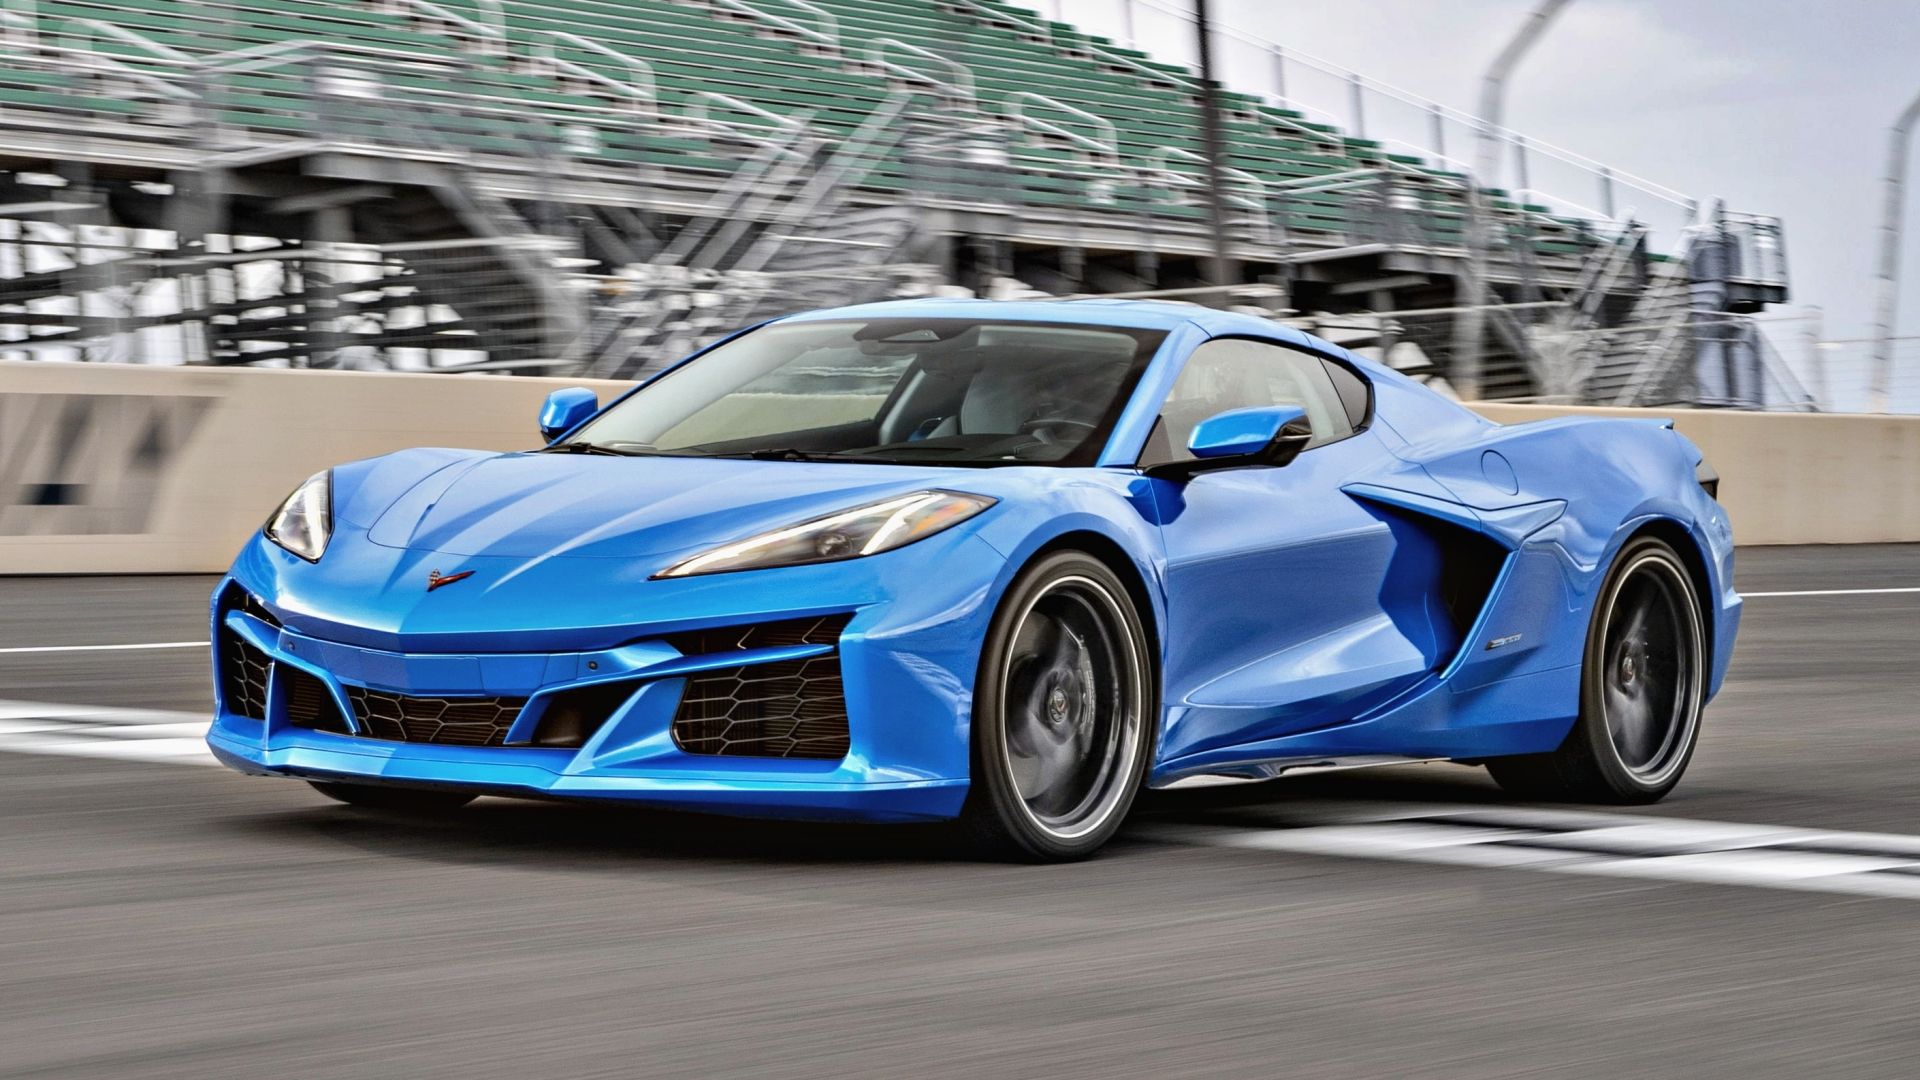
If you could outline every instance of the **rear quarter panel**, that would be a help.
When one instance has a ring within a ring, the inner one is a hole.
[[[1521,635],[1518,641],[1494,650],[1483,643],[1458,673],[1457,688],[1464,689],[1512,674],[1579,664],[1592,602],[1617,551],[1632,537],[1646,528],[1661,528],[1695,567],[1704,597],[1713,659],[1711,689],[1717,691],[1729,657],[1740,604],[1732,587],[1733,539],[1727,513],[1701,489],[1694,473],[1700,451],[1660,419],[1566,417],[1508,426],[1490,426],[1468,440],[1442,439],[1411,443],[1403,453],[1422,464],[1430,476],[1489,523],[1528,520],[1542,503],[1565,502],[1560,516],[1525,536],[1494,600],[1486,630],[1495,639]]]

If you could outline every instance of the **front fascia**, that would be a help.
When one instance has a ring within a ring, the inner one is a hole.
[[[464,747],[377,741],[287,725],[283,693],[270,687],[266,723],[235,716],[222,705],[209,741],[228,763],[247,771],[469,785],[508,792],[636,799],[736,812],[885,818],[952,816],[966,788],[972,681],[1005,561],[998,551],[964,528],[898,550],[847,562],[656,581],[607,559],[494,560],[458,559],[476,578],[428,593],[425,574],[446,556],[347,541],[332,579],[256,537],[239,560],[230,579],[263,600],[284,627],[217,612],[216,634],[234,620],[247,621],[248,637],[276,660],[321,676],[337,694],[346,682],[402,693],[537,696],[621,675],[643,686],[584,748]],[[668,730],[689,663],[661,638],[681,631],[841,612],[853,614],[840,645],[852,750],[838,762],[687,754],[674,745]],[[356,592],[362,582],[387,582],[385,615],[373,615]],[[628,613],[618,621],[575,619],[588,608]]]

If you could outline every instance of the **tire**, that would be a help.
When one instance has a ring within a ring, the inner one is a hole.
[[[1103,563],[1078,551],[1062,551],[1038,559],[1015,580],[995,613],[985,641],[974,695],[971,786],[961,822],[973,839],[993,854],[1031,861],[1067,861],[1091,856],[1116,833],[1136,797],[1150,764],[1157,702],[1152,655],[1143,625],[1124,584]]]
[[[1616,557],[1593,607],[1583,659],[1579,718],[1561,746],[1551,753],[1491,759],[1485,763],[1493,778],[1507,791],[1531,798],[1627,805],[1660,801],[1679,783],[1697,744],[1706,695],[1707,667],[1703,609],[1691,575],[1672,547],[1657,539],[1645,537],[1630,541]]]
[[[380,785],[367,785],[328,781],[308,781],[314,789],[328,798],[359,808],[406,814],[425,815],[448,813],[470,803],[476,796],[456,791],[410,788]]]

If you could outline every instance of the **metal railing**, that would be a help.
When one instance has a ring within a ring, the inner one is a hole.
[[[1207,229],[1193,211],[1199,155],[1179,147],[1128,158],[1111,119],[1033,92],[1015,92],[993,113],[980,107],[970,68],[930,50],[888,37],[868,43],[864,59],[846,58],[849,70],[876,72],[906,91],[896,113],[871,115],[850,131],[707,88],[663,102],[651,63],[585,37],[558,31],[514,31],[526,66],[488,62],[499,57],[303,40],[195,55],[70,19],[64,45],[40,35],[31,52],[0,64],[0,86],[14,70],[71,79],[67,102],[10,110],[0,124],[72,125],[70,108],[98,120],[206,152],[195,162],[233,167],[344,144],[464,168],[490,215],[500,210],[502,184],[540,198],[556,182],[586,177],[620,197],[644,198],[667,170],[632,165],[636,150],[662,144],[681,157],[667,168],[706,172],[675,191],[729,192],[725,212],[682,202],[672,212],[696,222],[671,238],[723,237],[684,263],[649,246],[641,258],[694,272],[760,274],[791,243],[829,243],[831,236],[795,236],[849,208],[890,204],[987,211],[1073,245],[1095,228],[1109,247],[1120,230],[1134,230],[1142,252],[1193,250]],[[1278,181],[1229,167],[1227,196],[1242,257],[1279,264],[1358,252],[1374,245],[1456,256],[1467,180],[1381,155],[1377,165]],[[1551,327],[1543,316],[1500,316],[1511,339],[1583,326],[1637,260],[1634,239],[1650,230],[1633,211],[1584,225],[1526,204],[1526,188],[1498,211],[1495,250],[1529,289],[1544,271],[1576,321]],[[1785,273],[1775,219],[1727,214],[1722,221],[1740,280],[1772,283]],[[1649,380],[1680,360],[1684,322],[1650,318],[1608,341],[1642,351]],[[1039,38],[1183,90],[1197,88],[1195,79],[1032,24]],[[530,71],[596,91],[586,103],[562,93],[531,97],[502,78]],[[1014,148],[1032,136],[1081,152],[1079,161],[1049,161]],[[1684,291],[1690,225],[1660,279]],[[949,0],[949,6],[1005,22],[1022,18],[969,0]],[[904,148],[896,137],[916,122],[932,132]],[[707,138],[711,155],[684,149],[689,133]],[[1332,143],[1341,140],[1300,123],[1299,130]],[[87,46],[111,37],[116,54]],[[430,16],[438,4],[405,0]],[[396,107],[413,121],[392,123]]]
[[[780,0],[778,1],[809,16],[814,21],[811,25],[789,18],[742,0],[698,0],[715,9],[729,11],[758,21],[765,25],[798,37],[828,53],[838,53],[842,47],[837,19],[829,12],[804,0]]]
[[[503,7],[498,0],[475,0],[476,10],[481,17],[476,19],[428,0],[379,0],[380,6],[392,13],[404,16],[433,31],[445,27],[455,39],[473,46],[472,52],[482,56],[505,57],[509,52],[507,25]]]
[[[1008,96],[1005,101],[1006,115],[1019,130],[1066,143],[1086,152],[1094,162],[1111,166],[1119,164],[1119,137],[1117,127],[1109,120],[1091,112],[1032,91],[1022,91]],[[1098,132],[1098,136],[1089,136],[1057,121],[1029,114],[1029,109],[1034,106],[1053,111],[1080,122]]]
[[[651,112],[659,107],[657,76],[654,67],[647,61],[569,32],[549,30],[534,30],[529,32],[537,44],[531,69],[538,72],[542,65],[559,75],[573,78],[610,93],[615,98],[636,103],[644,111]],[[562,58],[558,55],[557,46],[563,45],[598,56],[630,74],[631,78],[626,80],[616,79],[597,70]]]
[[[970,106],[976,105],[978,100],[975,76],[969,66],[925,48],[892,37],[874,39],[863,56],[867,65],[906,86],[923,85],[935,88],[957,102]],[[924,60],[934,70],[946,72],[946,78],[935,76],[925,67],[910,67],[889,58],[896,51]]]

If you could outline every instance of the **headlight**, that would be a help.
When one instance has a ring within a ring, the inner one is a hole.
[[[268,539],[290,552],[310,562],[317,562],[324,551],[331,534],[330,471],[323,471],[312,476],[302,483],[273,514],[263,530]]]
[[[991,507],[997,500],[983,496],[935,490],[918,492],[854,508],[715,548],[655,574],[655,579],[846,560],[891,550],[938,533]]]

